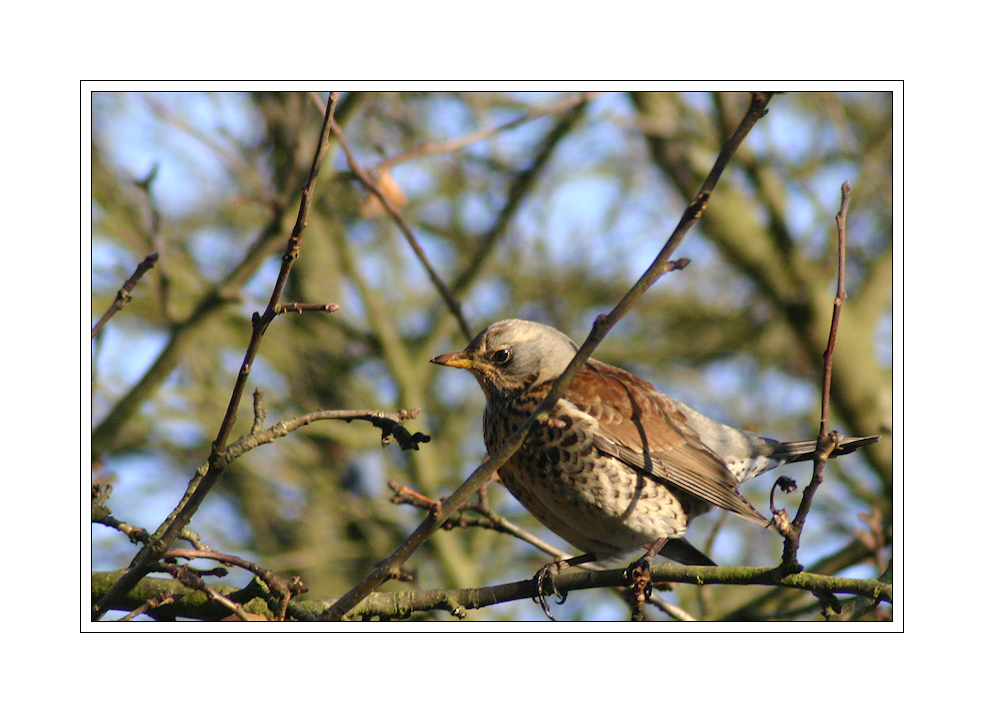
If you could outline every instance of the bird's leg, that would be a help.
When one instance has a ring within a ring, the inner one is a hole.
[[[652,590],[652,585],[650,572],[652,564],[654,558],[667,543],[667,538],[659,538],[647,551],[642,557],[627,568],[626,573],[631,579],[631,587],[636,604],[632,618],[641,620],[642,604],[647,601]]]
[[[555,594],[559,597],[558,604],[563,604],[567,597],[566,593],[561,594],[557,589],[554,583],[555,576],[564,569],[597,560],[597,555],[590,553],[564,560],[551,562],[540,569],[534,577],[538,592],[534,598],[540,605],[546,615],[550,620],[555,621],[549,609],[546,598],[550,594]]]
[[[632,567],[644,567],[647,571],[651,568],[654,558],[662,549],[666,544],[669,538],[661,538],[654,543],[647,551]]]

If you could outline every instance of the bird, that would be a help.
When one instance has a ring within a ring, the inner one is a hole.
[[[497,470],[500,481],[539,522],[585,554],[547,565],[537,573],[538,601],[549,616],[544,590],[552,588],[552,578],[561,568],[586,562],[612,560],[642,548],[647,568],[656,553],[683,564],[710,566],[716,564],[684,538],[690,520],[715,508],[723,508],[765,528],[778,529],[740,494],[737,486],[782,464],[813,459],[817,441],[781,442],[713,420],[658,390],[654,385],[622,369],[591,357],[575,377],[543,423],[534,423],[521,447]],[[548,325],[520,319],[506,319],[487,326],[461,351],[436,356],[431,363],[467,370],[476,378],[484,394],[483,432],[487,453],[493,454],[533,412],[575,356],[578,347],[567,335]],[[836,458],[878,441],[880,436],[844,438],[830,456]]]

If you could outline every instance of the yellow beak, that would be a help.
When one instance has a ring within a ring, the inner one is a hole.
[[[432,359],[431,362],[440,365],[463,369],[472,369],[476,363],[462,353],[458,352],[456,353],[450,353],[438,356]]]

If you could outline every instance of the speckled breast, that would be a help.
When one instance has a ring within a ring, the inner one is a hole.
[[[571,544],[586,552],[592,552],[604,559],[649,546],[659,538],[681,537],[686,530],[689,508],[700,508],[698,503],[622,462],[594,448],[590,418],[563,400],[545,425],[534,425],[522,446],[499,471],[501,481],[540,522]],[[484,415],[484,433],[487,450],[492,454],[518,428],[536,405],[525,403],[521,397],[505,400],[489,400]]]

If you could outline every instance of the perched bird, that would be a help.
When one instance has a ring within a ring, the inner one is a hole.
[[[533,426],[520,449],[498,471],[502,483],[544,525],[585,554],[559,566],[612,558],[643,548],[650,560],[656,552],[684,564],[714,565],[712,561],[683,539],[690,520],[718,506],[766,528],[771,525],[738,491],[738,485],[784,463],[812,459],[816,441],[784,443],[725,425],[702,415],[625,370],[591,358],[578,373],[545,422]],[[572,339],[548,325],[509,318],[495,323],[479,333],[463,351],[437,356],[432,363],[470,370],[485,394],[484,441],[490,455],[531,415],[578,350]],[[880,439],[876,436],[844,439],[831,456],[843,455]],[[552,572],[541,570],[537,578],[541,586],[540,603],[544,604],[542,585],[558,568],[555,563]]]

